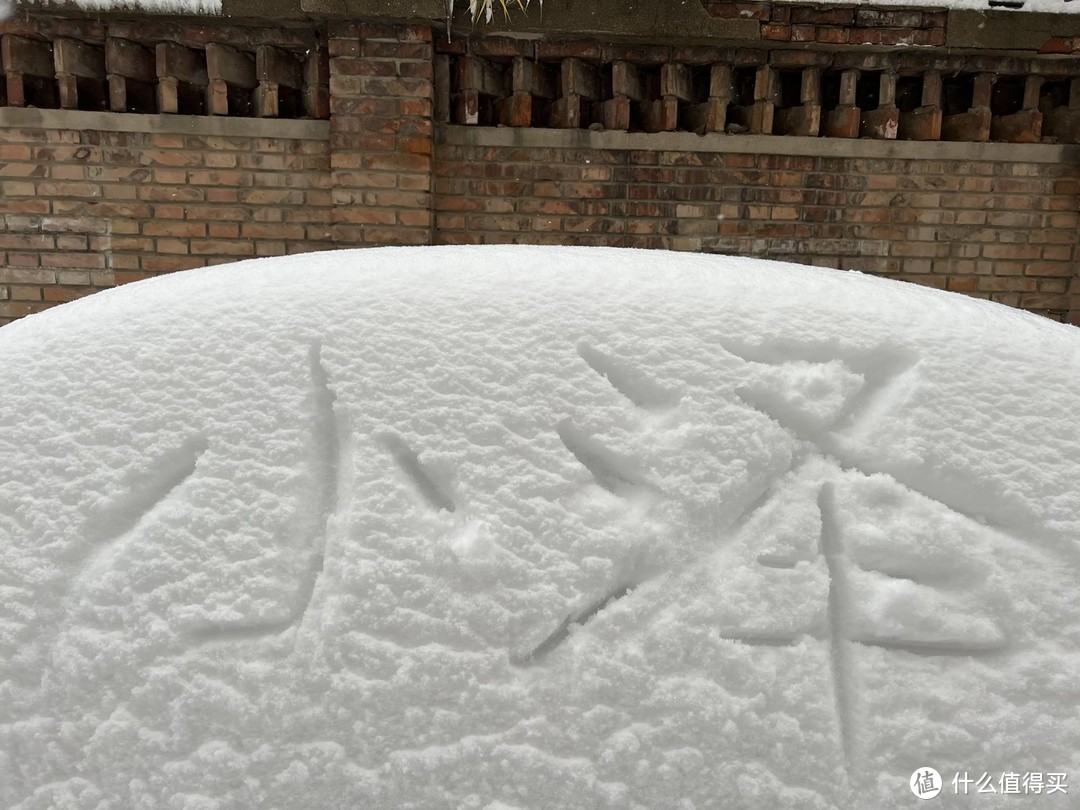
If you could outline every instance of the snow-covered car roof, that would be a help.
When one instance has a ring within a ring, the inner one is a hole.
[[[869,276],[730,257],[588,248],[467,247],[357,250],[252,261],[129,284],[0,328],[0,807],[54,807],[673,808],[893,810],[935,790],[976,792],[975,779],[1040,792],[1039,807],[1070,808],[1074,796],[1047,787],[1076,777],[1080,588],[1080,331],[1002,306]]]

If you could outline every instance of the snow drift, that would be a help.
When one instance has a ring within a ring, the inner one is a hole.
[[[7,808],[910,808],[912,771],[927,765],[943,774],[1080,773],[1080,419],[1080,332],[1002,307],[871,277],[758,261],[637,250],[526,248],[378,249],[297,256],[184,273],[109,291],[0,329],[0,805]],[[971,807],[1068,807],[1073,795],[970,795]]]

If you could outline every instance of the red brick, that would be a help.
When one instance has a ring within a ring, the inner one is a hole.
[[[368,58],[386,58],[427,60],[431,58],[432,50],[431,45],[423,42],[394,42],[375,40],[361,40],[361,56]]]
[[[430,138],[403,138],[398,141],[397,146],[398,150],[405,154],[430,155],[433,149],[433,145]]]
[[[599,44],[587,42],[566,42],[551,40],[541,40],[537,45],[537,52],[536,59],[541,60],[559,60],[569,58],[577,58],[592,61],[599,61],[603,54],[602,48]]]
[[[88,288],[71,287],[49,286],[42,289],[44,300],[54,302],[65,302],[75,300],[85,296],[91,292]]]
[[[789,41],[792,36],[792,26],[785,24],[773,23],[769,23],[762,26],[761,30],[761,34],[764,39],[779,41]]]
[[[219,239],[208,239],[204,240],[192,240],[191,245],[192,254],[214,254],[234,256],[248,256],[253,255],[254,251],[252,244],[246,241],[234,241]]]
[[[861,8],[856,11],[855,24],[859,26],[872,27],[918,28],[923,25],[922,12],[915,10],[887,10],[867,8]]]
[[[973,276],[953,276],[946,279],[946,287],[948,290],[962,292],[971,292],[977,290],[977,278]]]
[[[358,39],[331,38],[328,42],[328,47],[329,55],[332,59],[335,57],[360,57],[360,43]]]
[[[1057,36],[1052,36],[1039,48],[1039,53],[1044,54],[1070,54],[1075,51],[1073,38]]]
[[[200,257],[186,256],[149,256],[141,259],[140,266],[144,271],[163,272],[170,272],[184,270],[205,265],[206,260]],[[125,274],[133,279],[137,277],[150,277],[150,273],[143,272],[139,274],[131,273]],[[119,279],[120,274],[118,274],[118,283],[122,283]]]
[[[847,44],[849,35],[848,29],[838,27],[822,26],[818,26],[816,30],[816,38],[818,42],[833,44]]]
[[[848,42],[853,45],[874,45],[881,44],[883,40],[883,31],[876,29],[856,29],[848,32]]]
[[[771,3],[719,2],[711,2],[706,6],[710,16],[726,19],[754,19],[766,21],[770,18],[771,8]]]
[[[792,22],[797,23],[811,23],[820,25],[845,26],[854,24],[855,9],[850,7],[839,7],[826,9],[819,7],[795,7],[792,14]]]

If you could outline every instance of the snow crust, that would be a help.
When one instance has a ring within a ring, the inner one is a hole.
[[[912,807],[911,772],[1080,772],[1080,332],[995,305],[870,277],[747,259],[608,249],[494,247],[351,250],[234,264],[127,285],[0,329],[0,806],[7,808],[777,808],[867,810]],[[941,797],[956,807],[1075,807],[1075,795]]]

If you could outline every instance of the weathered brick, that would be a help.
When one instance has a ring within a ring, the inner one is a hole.
[[[191,245],[192,254],[213,254],[233,256],[249,256],[254,254],[253,245],[247,241],[236,241],[221,239],[206,239],[202,240],[192,240]]]
[[[776,41],[789,41],[792,37],[792,26],[787,24],[777,23],[769,23],[761,26],[761,35],[764,39]]]
[[[52,269],[20,268],[13,267],[0,267],[0,284],[26,284],[47,285],[56,283],[56,271]]]
[[[823,43],[834,44],[846,44],[849,40],[849,29],[841,27],[819,25],[816,29],[816,41]]]

